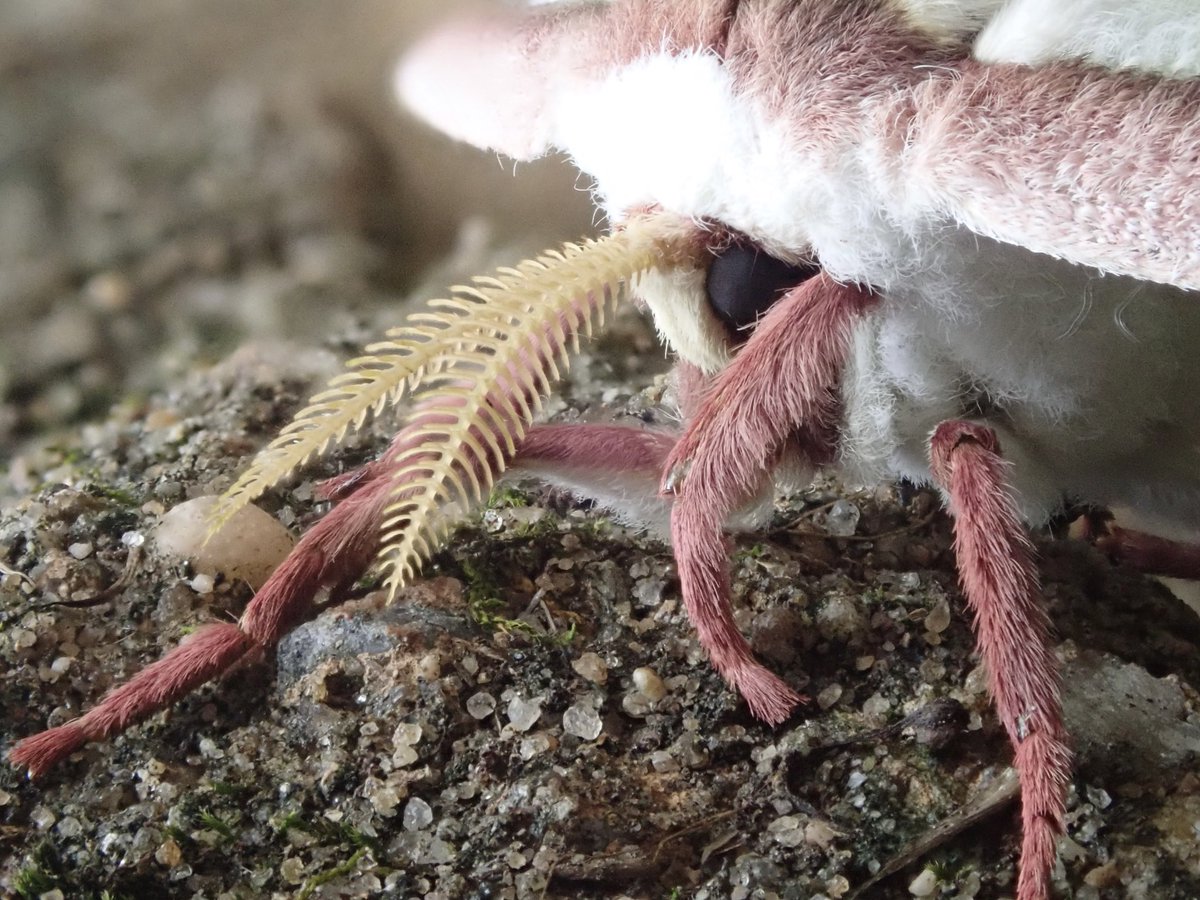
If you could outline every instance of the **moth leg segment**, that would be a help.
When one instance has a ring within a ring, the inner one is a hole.
[[[1169,539],[1139,531],[1108,524],[1102,532],[1093,538],[1095,545],[1116,563],[1149,575],[1192,580],[1200,580],[1200,544]]]
[[[1015,764],[1021,784],[1023,838],[1017,900],[1043,900],[1050,895],[1050,873],[1055,857],[1057,837],[1063,833],[1071,758],[1060,702],[1060,679],[1049,641],[1050,623],[1042,604],[1032,546],[1005,478],[1006,468],[995,433],[984,425],[963,421],[947,421],[936,427],[930,442],[931,469],[936,480],[949,497],[955,523],[955,548],[962,587],[974,617],[979,649],[988,673],[989,689],[1000,718],[1015,749]]]
[[[783,450],[796,443],[815,465],[829,460],[832,446],[831,425],[836,416],[835,390],[849,349],[852,324],[876,302],[873,294],[857,286],[838,284],[822,272],[784,295],[767,313],[729,366],[718,377],[666,464],[663,491],[675,493],[671,530],[685,607],[715,668],[746,700],[755,716],[773,725],[783,722],[803,698],[754,659],[751,649],[735,625],[731,611],[728,551],[723,529],[729,516],[757,493]]]
[[[88,742],[106,740],[171,705],[191,691],[249,657],[268,653],[288,631],[314,615],[314,599],[326,587],[335,596],[355,581],[370,564],[377,548],[380,516],[390,493],[386,466],[381,460],[336,480],[342,499],[324,518],[308,531],[249,603],[239,622],[203,627],[168,654],[107,694],[93,709],[77,719],[19,741],[9,752],[10,763],[27,769],[31,777],[41,778],[55,765]],[[402,443],[407,437],[403,431],[393,443]]]

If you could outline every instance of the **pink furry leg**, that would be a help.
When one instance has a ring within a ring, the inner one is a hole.
[[[1109,525],[1105,532],[1094,539],[1096,546],[1118,563],[1147,574],[1183,579],[1200,580],[1200,544],[1175,541],[1142,532]]]
[[[770,724],[780,724],[804,698],[755,660],[747,642],[737,628],[731,612],[728,550],[722,529],[728,516],[757,493],[784,447],[799,434],[799,445],[816,465],[829,460],[832,453],[837,387],[850,342],[852,324],[874,304],[873,296],[859,287],[838,284],[822,273],[784,295],[764,317],[738,355],[717,379],[667,464],[663,492],[676,494],[671,530],[685,604],[694,627],[716,670],[745,698],[754,716]]]
[[[40,777],[86,743],[108,739],[170,705],[205,682],[225,672],[247,656],[260,655],[274,647],[285,634],[312,615],[314,597],[325,587],[336,593],[359,577],[372,561],[377,550],[379,525],[383,509],[391,499],[391,460],[418,447],[408,428],[400,432],[380,459],[326,483],[322,492],[341,502],[306,534],[249,604],[238,624],[211,625],[201,629],[165,656],[107,694],[98,705],[80,718],[19,741],[8,753],[12,764],[26,768],[32,777]],[[529,446],[529,458],[588,464],[605,460],[609,464],[642,466],[648,491],[674,441],[672,437],[642,430],[600,427],[591,440],[579,440],[593,426],[545,426],[531,429],[517,457]]]
[[[628,426],[600,424],[540,425],[531,428],[522,442],[512,465],[532,468],[539,466],[561,466],[564,470],[598,471],[620,475],[630,471],[660,473],[678,437],[668,433]]]
[[[1042,606],[1032,546],[1019,518],[1004,476],[1005,467],[994,432],[983,425],[960,421],[941,423],[931,438],[932,471],[939,484],[948,491],[955,520],[955,547],[962,586],[975,617],[980,651],[987,667],[990,692],[1015,750],[1015,763],[1021,783],[1023,839],[1017,900],[1048,900],[1050,872],[1055,858],[1057,837],[1064,832],[1065,794],[1072,764],[1059,698],[1059,675],[1049,643],[1049,621]]]
[[[88,742],[106,740],[170,705],[200,685],[226,671],[242,659],[272,649],[281,637],[311,614],[313,598],[322,587],[340,584],[360,573],[373,557],[380,504],[388,498],[387,479],[374,479],[336,507],[304,536],[249,604],[238,624],[211,625],[201,629],[162,658],[107,694],[96,707],[75,720],[19,741],[9,752],[10,763],[27,769],[34,779],[45,775],[52,767]]]
[[[580,425],[543,425],[530,428],[510,466],[518,471],[573,488],[584,495],[623,511],[648,505],[665,506],[665,501],[658,497],[659,481],[680,434],[675,432],[625,425],[584,424]],[[680,413],[686,422],[696,414],[710,381],[698,367],[680,361],[673,372],[673,382]]]
[[[633,426],[602,424],[544,425],[531,429],[522,443],[512,466],[513,471],[565,489],[576,496],[586,498],[611,511],[617,519],[640,526],[665,539],[669,537],[670,502],[658,494],[658,485],[666,460],[677,439],[675,434]]]

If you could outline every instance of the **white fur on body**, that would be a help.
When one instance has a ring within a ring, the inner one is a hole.
[[[431,116],[453,132],[482,144],[536,153],[551,146],[566,150],[595,183],[597,198],[613,220],[650,205],[740,230],[781,259],[795,262],[812,256],[836,279],[872,285],[886,300],[859,328],[842,386],[846,413],[840,450],[851,477],[871,480],[899,476],[928,481],[927,436],[940,421],[962,417],[984,420],[998,432],[1026,518],[1042,522],[1068,498],[1104,505],[1118,504],[1200,526],[1200,416],[1192,394],[1200,379],[1200,303],[1182,291],[1076,266],[974,234],[944,218],[938,200],[875,127],[893,114],[888,97],[861,101],[859,132],[838,143],[798,145],[794,127],[757,107],[714,53],[665,49],[600,73],[563,64],[517,136],[476,135],[468,109]],[[1070,15],[1118,8],[1100,0],[1070,0],[1062,4],[1015,0],[983,30],[980,42],[991,61],[1024,61],[1026,40],[1039,24],[1036,59],[1091,56],[1108,61],[1106,46],[1121,42],[1124,64],[1180,74],[1197,69],[1184,58],[1171,68],[1172,49],[1161,36],[1136,36],[1126,13],[1070,28]],[[728,351],[709,319],[701,282],[665,279],[642,288],[660,329],[683,357],[710,372],[724,364]],[[940,40],[973,31],[997,5],[994,1],[896,0],[912,23],[925,22]],[[418,64],[400,78],[409,97],[421,93]]]
[[[1099,273],[975,235],[907,205],[887,161],[859,148],[816,167],[790,150],[790,134],[740,99],[726,69],[711,54],[659,55],[642,60],[574,92],[556,116],[555,142],[596,179],[597,194],[612,216],[654,202],[687,215],[716,220],[742,230],[785,259],[808,247],[833,276],[879,287],[888,299],[861,327],[843,388],[847,415],[841,449],[848,473],[865,481],[898,476],[928,481],[927,436],[940,421],[961,417],[985,419],[999,433],[1027,519],[1044,522],[1068,497],[1104,505],[1120,503],[1200,524],[1200,421],[1192,392],[1200,378],[1200,305],[1179,290]],[[684,357],[708,370],[724,351],[724,344],[697,345],[696,310],[706,305],[700,283],[692,291],[642,289],[664,335],[686,334],[674,347]]]

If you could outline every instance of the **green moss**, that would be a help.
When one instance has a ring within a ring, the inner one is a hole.
[[[321,886],[338,878],[353,872],[363,857],[369,852],[369,848],[364,846],[355,851],[353,855],[342,863],[324,872],[314,876],[307,881],[296,896],[298,900],[307,900]]]
[[[91,482],[86,486],[85,491],[88,495],[110,501],[121,507],[129,509],[137,508],[140,504],[140,499],[126,489],[113,485],[96,482]]]
[[[526,507],[530,504],[528,496],[523,492],[507,485],[502,485],[493,490],[487,502],[487,507],[495,509]]]
[[[205,809],[198,812],[197,819],[206,829],[213,831],[230,841],[234,840],[236,836],[233,824],[210,810]]]
[[[48,841],[44,841],[35,848],[26,865],[17,873],[12,886],[19,896],[28,900],[35,900],[43,894],[57,888],[62,890],[64,886],[60,882],[60,863],[52,846]]]

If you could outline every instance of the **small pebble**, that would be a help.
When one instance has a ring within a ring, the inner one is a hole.
[[[443,865],[453,861],[456,850],[445,840],[438,838],[431,841],[426,852],[418,858],[417,863],[431,865]]]
[[[469,715],[478,721],[487,718],[493,714],[497,705],[495,697],[485,692],[479,692],[469,697],[466,703],[466,709]]]
[[[595,740],[601,733],[603,726],[601,718],[596,711],[590,705],[580,704],[575,704],[567,708],[563,715],[563,728],[567,733],[588,741]]]
[[[653,703],[660,701],[667,693],[666,685],[654,670],[648,667],[639,667],[633,671],[632,676],[633,684],[640,693]]]
[[[800,846],[805,841],[803,824],[797,816],[780,816],[766,827],[768,832],[776,842],[784,846],[791,847]]]
[[[681,767],[679,760],[667,751],[659,750],[651,753],[649,759],[651,765],[657,773],[669,773],[679,771]]]
[[[214,740],[207,738],[201,738],[199,745],[199,749],[202,756],[212,759],[224,759],[225,753]]]
[[[1111,888],[1119,885],[1121,878],[1120,868],[1115,861],[1111,861],[1091,869],[1085,874],[1083,879],[1086,884],[1099,889]]]
[[[839,537],[849,537],[855,534],[861,515],[857,506],[845,499],[839,499],[826,513],[824,519],[824,528],[829,535]]]
[[[521,732],[529,731],[541,716],[541,699],[527,700],[518,696],[509,701],[507,712],[511,727],[516,731]]]
[[[198,594],[204,595],[211,594],[215,586],[215,578],[210,574],[197,574],[189,583],[189,587]]]
[[[395,749],[392,755],[392,764],[398,768],[406,768],[416,762],[419,758],[417,751],[411,746],[400,746]]]
[[[819,692],[816,699],[819,707],[823,710],[829,709],[836,704],[843,694],[844,690],[842,686],[838,684],[830,684]]]
[[[826,894],[834,900],[845,896],[850,890],[850,884],[847,878],[841,875],[837,875],[830,879],[826,884]]]
[[[521,741],[518,752],[522,760],[528,761],[553,751],[557,746],[557,741],[544,732],[530,735]]]
[[[178,843],[169,837],[158,847],[155,853],[155,858],[158,863],[169,868],[173,868],[181,863],[182,859],[182,851]]]
[[[1111,804],[1112,798],[1104,789],[1092,786],[1087,786],[1085,790],[1086,795],[1089,802],[1098,809],[1107,809]]]
[[[397,789],[387,784],[369,793],[368,799],[374,809],[380,814],[386,817],[394,815],[396,808],[403,798]]]
[[[929,897],[934,895],[938,891],[939,885],[939,880],[936,874],[930,869],[925,869],[909,884],[908,890],[911,895],[917,897]]]
[[[305,866],[302,860],[296,857],[288,857],[280,865],[280,875],[288,884],[299,884],[305,879],[304,870]]]
[[[656,607],[660,605],[666,585],[665,581],[659,578],[646,578],[637,582],[633,591],[634,598],[641,607]]]
[[[206,496],[185,501],[172,508],[161,518],[154,531],[155,540],[160,551],[169,556],[189,560],[198,573],[211,575],[222,574],[231,579],[244,580],[255,588],[259,588],[293,547],[293,538],[274,517],[253,505],[243,507],[217,532],[210,536],[210,518],[218,501],[218,497]]]
[[[30,821],[33,826],[40,831],[46,831],[54,825],[58,818],[46,806],[38,806],[33,811],[30,817]]]
[[[55,831],[64,838],[71,838],[76,837],[82,833],[83,827],[80,821],[73,816],[65,816],[56,824]]]
[[[839,834],[830,825],[823,821],[815,819],[809,821],[804,828],[804,834],[805,842],[823,849],[828,848]]]
[[[443,668],[443,662],[442,655],[436,651],[432,651],[422,656],[418,663],[417,669],[420,677],[427,681],[435,681],[441,676]]]
[[[817,627],[822,637],[827,639],[848,642],[861,636],[867,629],[868,621],[863,611],[855,600],[840,594],[835,594],[827,599],[824,605],[818,609],[816,619]]]
[[[414,746],[421,741],[423,734],[422,728],[419,724],[411,723],[400,723],[393,732],[392,739],[393,745],[398,748],[404,746]]]
[[[622,709],[630,716],[636,718],[643,718],[650,714],[653,710],[654,704],[640,692],[635,690],[624,695],[622,699]]]
[[[924,621],[924,626],[927,631],[933,634],[940,634],[947,629],[951,621],[951,611],[947,599],[940,599],[929,612]]]
[[[11,632],[11,639],[14,647],[18,649],[27,649],[34,646],[37,641],[37,635],[32,631],[27,629],[17,628]]]
[[[891,702],[886,698],[877,693],[871,696],[863,705],[862,710],[865,715],[872,718],[880,718],[886,715],[891,708]]]
[[[75,543],[68,546],[68,553],[74,558],[78,560],[84,560],[93,553],[94,548],[91,543],[83,542]]]
[[[417,831],[427,828],[433,821],[433,811],[429,804],[419,797],[412,797],[405,806],[402,820],[404,829],[408,831]]]
[[[608,676],[608,666],[599,655],[593,652],[585,652],[572,662],[572,667],[576,673],[591,682],[597,684],[605,684]]]

